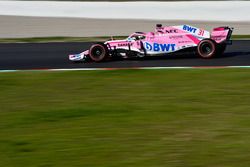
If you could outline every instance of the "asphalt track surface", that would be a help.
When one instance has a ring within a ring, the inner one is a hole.
[[[0,70],[13,70],[28,69],[26,70],[35,69],[44,69],[87,68],[120,68],[143,67],[176,67],[183,66],[187,67],[212,66],[250,66],[250,40],[239,40],[235,41],[234,40],[232,45],[228,46],[224,55],[211,59],[202,59],[197,57],[193,54],[189,52],[185,53],[172,54],[159,57],[152,57],[140,59],[116,60],[97,63],[89,62],[91,63],[73,63],[68,60],[68,55],[82,52],[90,47],[92,43],[87,42],[81,43],[26,43],[4,44],[0,44]]]

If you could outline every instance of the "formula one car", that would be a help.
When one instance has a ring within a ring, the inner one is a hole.
[[[223,54],[225,50],[227,45],[233,43],[230,39],[233,29],[229,27],[222,27],[214,28],[211,34],[207,31],[202,29],[187,25],[173,26],[168,26],[164,27],[160,24],[157,24],[154,32],[136,32],[132,34],[127,38],[123,40],[110,40],[103,43],[97,43],[92,45],[89,50],[87,50],[79,54],[69,55],[69,60],[74,61],[86,61],[88,60],[96,62],[100,62],[105,60],[108,58],[120,57],[124,58],[135,57],[139,57],[161,55],[174,52],[185,49],[190,48],[194,48],[198,56],[206,59],[214,57],[214,56]]]

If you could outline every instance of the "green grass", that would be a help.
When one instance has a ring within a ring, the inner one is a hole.
[[[162,167],[248,167],[250,163],[250,95],[249,91],[250,85],[250,69],[215,69],[197,70],[133,70],[74,72],[34,72],[0,73],[0,167],[67,167],[71,166],[88,167]]]
[[[234,35],[233,34],[232,39],[250,39],[250,35]]]
[[[25,38],[0,38],[0,43],[17,43],[21,42],[30,43],[47,42],[84,42],[101,41],[106,41],[110,39],[112,37],[104,36],[102,37],[43,37]],[[239,39],[250,39],[250,35],[234,35],[233,34],[232,39],[236,40]],[[115,36],[112,38],[117,39],[124,39],[128,36]]]

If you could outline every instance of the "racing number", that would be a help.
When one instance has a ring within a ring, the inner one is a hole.
[[[203,36],[204,34],[204,30],[200,29],[198,34],[199,36]]]

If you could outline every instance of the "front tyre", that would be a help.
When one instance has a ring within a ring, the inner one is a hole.
[[[93,45],[92,45],[89,51],[89,56],[91,59],[92,60],[96,62],[100,62],[105,60],[108,56],[108,49],[106,45],[102,43],[98,43]]]
[[[215,56],[217,51],[216,48],[216,44],[213,40],[207,39],[201,41],[200,42],[197,47],[197,51],[198,55],[202,58],[208,59],[213,57]]]

